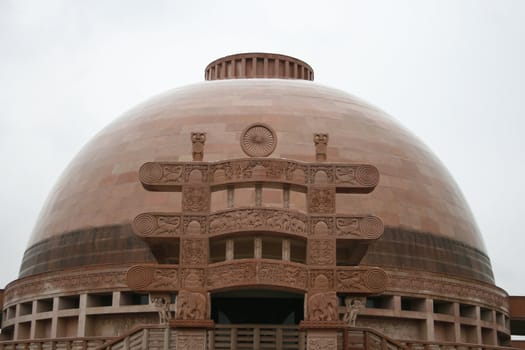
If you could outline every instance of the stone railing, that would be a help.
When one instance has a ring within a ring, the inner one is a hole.
[[[85,338],[65,338],[45,339],[27,340],[5,341],[0,341],[0,350],[94,350],[109,340],[108,338],[100,337],[87,337]]]
[[[464,343],[448,342],[440,342],[436,341],[432,342],[428,341],[408,341],[403,343],[405,344],[407,350],[506,350],[516,350],[516,348],[502,346],[481,344]]]
[[[242,325],[215,325],[214,330],[209,331],[208,350],[229,349],[251,349],[302,350],[306,350],[306,337],[304,332],[300,331],[299,327],[295,325],[256,325],[244,324]]]
[[[373,329],[352,327],[353,328],[348,328],[342,332],[342,338],[340,341],[343,350],[361,350],[359,349],[368,350],[408,350],[406,346],[399,342],[392,339]]]
[[[96,348],[95,350],[131,350],[154,349],[175,349],[175,329],[165,325],[142,325],[134,328],[125,334],[110,341]]]

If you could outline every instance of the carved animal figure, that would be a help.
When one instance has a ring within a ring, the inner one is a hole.
[[[340,283],[342,288],[349,289],[367,290],[366,286],[365,288],[365,283],[363,279],[363,274],[359,272],[342,272],[338,274],[338,280]]]
[[[338,302],[337,298],[334,293],[318,293],[311,296],[308,300],[308,316],[309,320],[316,321],[334,321],[338,320],[337,307],[338,309]]]
[[[170,165],[166,165],[163,167],[163,171],[162,180],[165,182],[179,182],[180,179],[183,172],[183,168],[182,166]]]
[[[338,218],[336,221],[337,227],[340,232],[340,233],[347,234],[359,234],[359,220],[355,218]]]
[[[159,317],[159,322],[160,324],[164,324],[168,323],[171,318],[171,312],[169,308],[170,304],[165,298],[161,297],[153,297],[152,299],[152,303],[154,304],[158,311]]]
[[[177,311],[176,313],[177,319],[188,320],[193,320],[204,319],[208,316],[206,314],[207,304],[207,300],[206,296],[202,293],[185,291],[180,291],[177,297]]]
[[[176,288],[178,279],[177,272],[176,270],[162,269],[157,269],[155,272],[153,282],[148,286],[151,288]]]
[[[338,183],[354,183],[356,182],[355,171],[353,168],[337,168],[336,171],[336,179]]]
[[[176,217],[161,216],[157,218],[157,224],[158,228],[154,231],[154,234],[172,233],[176,233],[178,228],[179,228],[180,222],[180,217],[174,216]]]
[[[358,314],[365,306],[365,302],[364,298],[352,298],[348,296],[345,299],[345,313],[343,317],[343,321],[350,327],[355,327],[356,323],[356,319]]]
[[[290,221],[288,215],[286,215],[279,213],[277,213],[267,218],[267,226],[273,229],[288,231],[290,226]]]

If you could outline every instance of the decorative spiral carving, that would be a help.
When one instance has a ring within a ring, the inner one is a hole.
[[[139,177],[142,182],[148,183],[155,182],[161,179],[163,174],[163,171],[161,166],[157,163],[148,162],[148,163],[143,164],[140,168],[139,173]]]
[[[145,214],[140,214],[134,218],[132,225],[133,229],[137,234],[144,235],[148,235],[154,232],[154,231],[157,227],[157,221],[155,217],[153,215],[144,213]]]
[[[241,136],[241,148],[248,156],[255,157],[265,157],[270,155],[275,149],[277,142],[276,134],[270,127],[263,124],[253,124],[244,130]]]
[[[377,238],[382,234],[384,230],[384,226],[382,220],[377,217],[373,216],[363,217],[359,222],[360,230],[364,238],[372,239]]]
[[[356,173],[356,178],[359,183],[365,186],[375,186],[378,184],[379,178],[379,173],[377,168],[373,166],[369,165],[358,166]]]
[[[149,267],[139,265],[135,265],[128,269],[126,279],[127,277],[127,281],[128,287],[134,290],[138,290],[143,289],[149,285],[153,280],[153,274],[152,269],[148,268]]]
[[[365,274],[364,277],[365,284],[368,289],[373,292],[381,292],[385,290],[387,286],[388,280],[388,276],[384,270],[377,268],[368,270]]]

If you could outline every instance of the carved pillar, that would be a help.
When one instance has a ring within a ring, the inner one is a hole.
[[[319,168],[313,170],[310,176],[310,181],[315,184],[308,186],[308,211],[311,217],[315,214],[315,219],[311,221],[310,229],[307,242],[307,263],[309,267],[309,280],[308,291],[305,297],[305,318],[300,327],[306,331],[307,341],[307,350],[318,349],[337,350],[337,332],[343,328],[343,322],[339,320],[338,308],[339,303],[334,284],[334,271],[336,264],[336,241],[332,231],[333,224],[330,217],[335,213],[335,187],[324,183],[330,182],[331,174],[329,169]]]
[[[207,329],[213,327],[213,322],[210,318],[210,298],[206,288],[206,268],[208,263],[209,241],[205,234],[207,231],[205,215],[209,214],[211,196],[210,187],[199,180],[198,175],[195,180],[182,187],[182,209],[185,216],[184,225],[184,233],[181,237],[180,242],[181,252],[180,256],[181,286],[176,301],[176,311],[175,320],[170,321],[170,325],[177,328],[176,337],[176,349],[181,350],[206,350]]]

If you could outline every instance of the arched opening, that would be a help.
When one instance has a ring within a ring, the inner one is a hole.
[[[304,294],[270,290],[254,289],[213,293],[211,297],[211,315],[216,324],[261,324],[284,325],[297,325],[304,317]]]

